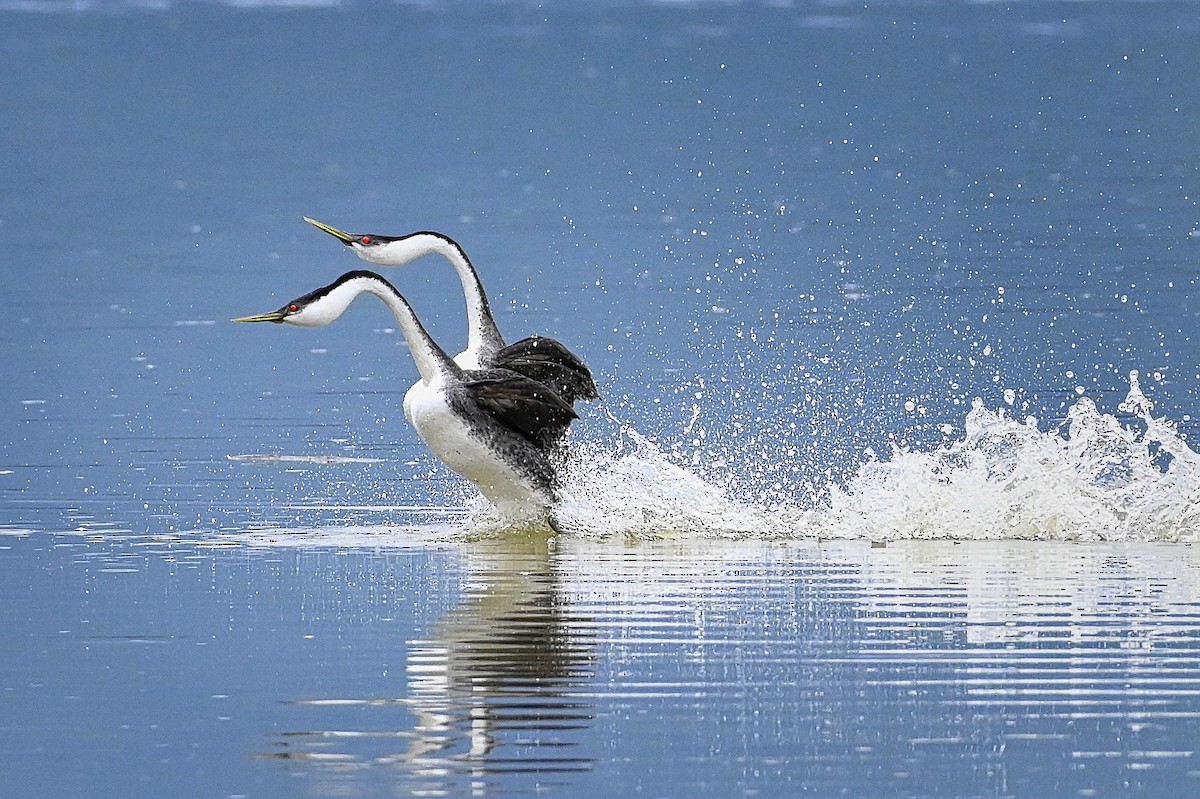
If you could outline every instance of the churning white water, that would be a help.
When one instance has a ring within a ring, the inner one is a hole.
[[[687,470],[645,437],[624,428],[612,447],[583,446],[575,454],[558,521],[571,531],[594,535],[648,535],[695,534],[808,538],[929,539],[997,539],[1167,541],[1191,540],[1200,528],[1200,461],[1171,420],[1156,416],[1133,371],[1127,397],[1113,413],[1102,412],[1090,398],[1082,397],[1071,407],[1062,426],[1045,430],[1035,418],[1018,419],[976,400],[965,419],[963,437],[927,451],[899,448],[884,457],[870,453],[846,484],[830,484],[821,500],[765,508]]]

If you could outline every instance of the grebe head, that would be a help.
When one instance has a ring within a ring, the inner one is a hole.
[[[236,322],[263,322],[284,323],[304,327],[321,327],[329,324],[342,315],[353,300],[364,291],[376,290],[381,287],[396,293],[394,287],[380,276],[371,272],[356,270],[345,274],[329,285],[319,288],[293,300],[273,312],[232,319]]]
[[[303,217],[305,221],[317,228],[333,236],[350,248],[363,260],[381,265],[394,265],[395,259],[393,255],[388,252],[390,244],[408,238],[403,236],[390,236],[379,234],[359,234],[349,233],[311,218]]]

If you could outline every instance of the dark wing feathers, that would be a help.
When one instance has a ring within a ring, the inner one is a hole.
[[[570,406],[578,399],[591,400],[598,398],[597,386],[589,369],[576,355],[555,339],[539,336],[531,336],[505,347],[496,354],[494,364],[497,368],[508,369],[549,386]]]
[[[555,445],[563,438],[570,424],[577,416],[570,405],[545,385],[521,374],[502,370],[466,372],[465,386],[477,403],[494,418],[539,446],[548,447]]]

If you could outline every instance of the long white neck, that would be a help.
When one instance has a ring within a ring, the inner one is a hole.
[[[381,299],[391,310],[405,338],[423,382],[428,383],[449,375],[458,375],[462,372],[428,333],[405,298],[387,280],[371,272],[359,271],[346,274],[328,288],[322,296],[309,303],[303,312],[285,320],[294,324],[316,327],[327,325],[338,319],[361,294],[371,294]]]
[[[431,232],[419,232],[373,247],[354,246],[356,253],[364,260],[383,266],[402,266],[426,255],[439,255],[448,260],[457,273],[464,291],[468,323],[468,344],[465,353],[478,363],[482,363],[505,346],[493,316],[480,278],[463,249],[453,240],[440,234]]]

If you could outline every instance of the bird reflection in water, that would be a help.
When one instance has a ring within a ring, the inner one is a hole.
[[[544,788],[570,773],[591,769],[591,760],[576,750],[593,717],[591,705],[579,699],[580,687],[591,675],[593,640],[586,620],[572,616],[561,592],[553,533],[524,531],[490,536],[467,547],[469,585],[461,602],[433,625],[427,638],[410,642],[406,663],[407,691],[403,699],[362,700],[363,705],[406,708],[409,727],[401,732],[317,732],[285,734],[274,757],[327,764],[351,779],[364,766],[394,766],[404,771],[411,788],[434,795],[456,795],[468,787],[472,795],[487,795],[489,784],[510,784],[520,774],[533,774]],[[390,740],[387,751],[353,754],[353,738],[381,739]],[[345,704],[354,700],[313,700],[298,705]]]

